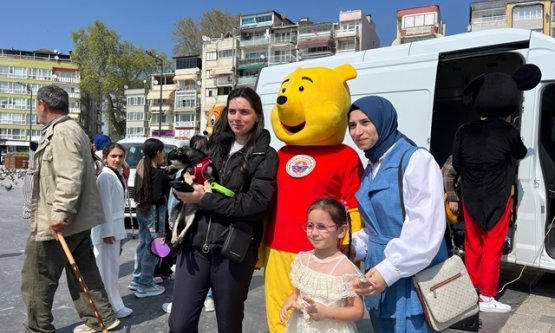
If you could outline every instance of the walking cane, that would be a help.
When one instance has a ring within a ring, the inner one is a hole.
[[[91,306],[97,320],[101,328],[103,333],[108,333],[108,330],[103,321],[89,292],[89,290],[79,270],[71,252],[68,247],[64,237],[61,233],[57,232],[56,233],[59,241],[69,262],[74,273],[88,301]]]

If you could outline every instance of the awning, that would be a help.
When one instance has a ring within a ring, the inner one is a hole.
[[[243,65],[238,67],[238,70],[259,70],[267,66],[267,65],[263,63],[261,64]]]
[[[160,97],[160,90],[155,88],[155,89],[149,91],[147,98],[149,100],[158,100]],[[162,91],[162,99],[170,99],[171,95],[173,91],[163,90]]]
[[[196,73],[191,73],[187,74],[176,74],[173,79],[173,82],[175,82],[187,80],[192,80],[196,82],[196,81],[200,80],[200,74]]]
[[[232,68],[230,67],[221,67],[217,68],[213,68],[212,70],[212,74],[215,75],[220,75],[231,74],[232,72]]]

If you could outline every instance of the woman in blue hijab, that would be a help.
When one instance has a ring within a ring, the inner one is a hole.
[[[414,274],[431,265],[441,262],[447,258],[447,251],[443,238],[445,230],[445,213],[443,205],[443,185],[440,169],[433,157],[427,150],[417,148],[414,143],[397,129],[397,111],[387,99],[376,96],[367,96],[359,99],[353,103],[348,114],[348,129],[353,140],[369,159],[357,197],[359,209],[365,228],[352,236],[357,260],[365,260],[367,283],[354,282],[357,293],[364,297],[375,332],[432,332],[426,321],[411,278]]]

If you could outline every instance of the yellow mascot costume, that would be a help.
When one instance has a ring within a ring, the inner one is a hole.
[[[332,197],[344,202],[349,209],[353,231],[359,230],[361,226],[360,217],[358,213],[355,194],[359,187],[363,168],[358,154],[351,148],[343,144],[347,123],[347,113],[351,103],[350,92],[346,81],[356,77],[356,70],[350,65],[342,65],[334,69],[320,67],[314,68],[298,68],[287,76],[280,87],[276,103],[272,111],[271,120],[273,129],[277,138],[287,144],[278,151],[279,161],[277,180],[276,207],[266,231],[265,271],[264,276],[267,318],[269,329],[272,333],[283,332],[286,326],[279,321],[279,312],[286,298],[295,290],[289,281],[289,273],[292,261],[298,252],[311,250],[312,246],[301,226],[306,220],[306,210],[312,202],[323,197]]]

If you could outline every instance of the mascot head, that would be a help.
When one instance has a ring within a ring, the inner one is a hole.
[[[352,65],[342,65],[333,69],[320,67],[308,68],[299,68],[289,74],[283,82],[278,93],[278,97],[271,114],[271,122],[276,137],[288,145],[313,146],[328,146],[342,143],[346,132],[346,115],[351,103],[350,92],[346,81],[354,78],[358,75]]]
[[[541,71],[536,65],[528,64],[519,68],[512,76],[501,72],[497,72],[481,75],[472,80],[464,89],[464,94],[472,96],[473,104],[473,108],[481,117],[504,117],[512,115],[520,114],[521,100],[521,91],[533,89],[541,80]]]
[[[220,117],[225,107],[224,105],[215,105],[214,107],[208,110],[208,118],[207,131],[209,137],[213,134],[215,124]]]

